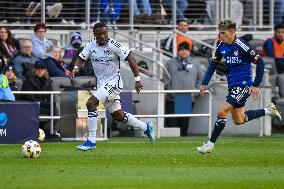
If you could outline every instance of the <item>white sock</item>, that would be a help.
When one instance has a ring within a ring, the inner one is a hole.
[[[97,127],[98,113],[99,112],[96,111],[92,112],[88,112],[88,128],[89,132],[88,139],[89,140],[94,143],[96,142],[96,131]]]
[[[265,115],[269,115],[271,113],[269,109],[268,108],[264,108],[265,114]]]
[[[128,113],[126,113],[126,116],[128,119],[125,123],[130,126],[134,127],[139,128],[143,131],[146,131],[147,130],[147,126],[146,123],[143,122],[134,117],[132,114]]]
[[[209,140],[207,143],[208,146],[214,147],[214,143]]]

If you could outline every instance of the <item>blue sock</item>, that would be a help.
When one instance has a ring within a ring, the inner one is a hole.
[[[251,121],[251,120],[259,118],[265,115],[265,110],[263,109],[259,109],[257,110],[249,110],[244,113],[245,115],[245,122]]]
[[[226,118],[223,118],[217,117],[217,119],[214,125],[214,128],[211,135],[210,141],[214,143],[215,143],[217,139],[223,130],[225,126],[226,122]]]

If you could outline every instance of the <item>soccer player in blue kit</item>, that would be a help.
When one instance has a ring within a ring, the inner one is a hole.
[[[215,56],[210,63],[202,82],[202,86],[200,88],[200,95],[204,97],[207,86],[211,78],[214,73],[219,62],[224,58],[227,72],[228,90],[228,95],[226,96],[226,100],[219,108],[216,121],[210,138],[208,142],[197,148],[198,153],[210,153],[214,148],[214,144],[224,128],[226,123],[226,116],[231,112],[233,120],[236,125],[240,125],[251,120],[267,115],[268,115],[281,121],[281,116],[273,102],[267,107],[263,109],[245,111],[244,107],[248,97],[249,97],[251,93],[255,100],[260,95],[259,86],[262,80],[264,71],[264,62],[256,52],[247,44],[242,40],[236,36],[236,23],[230,19],[224,19],[219,23],[218,28],[221,41],[217,47],[215,54]],[[251,63],[256,64],[256,75],[253,81],[252,79],[252,70]]]

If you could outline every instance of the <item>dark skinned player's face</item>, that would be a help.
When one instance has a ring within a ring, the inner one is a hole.
[[[96,28],[93,32],[95,39],[96,37],[97,43],[100,45],[98,46],[103,46],[107,43],[108,39],[108,31],[106,27],[102,27],[100,28]]]

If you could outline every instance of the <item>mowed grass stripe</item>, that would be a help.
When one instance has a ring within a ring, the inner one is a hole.
[[[149,144],[147,139],[139,138],[113,138],[107,141],[98,142],[97,148],[93,151],[83,152],[76,150],[76,146],[80,142],[45,143],[41,144],[42,148],[42,155],[37,159],[26,159],[21,156],[21,145],[0,145],[0,162],[1,188],[96,188],[193,188],[283,188],[284,180],[284,148],[283,150],[284,140],[282,135],[261,138],[255,137],[221,137],[213,153],[204,155],[196,153],[196,144],[200,145],[207,137],[164,138],[158,139],[156,144],[153,146]]]

